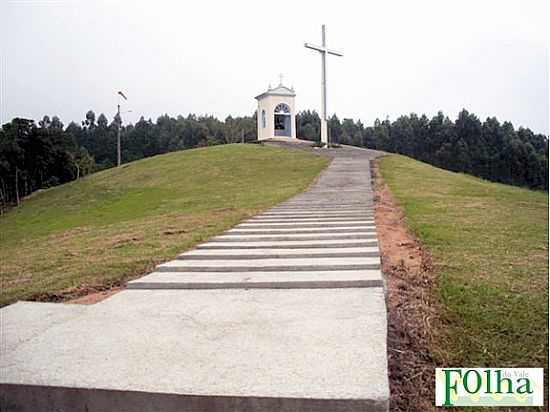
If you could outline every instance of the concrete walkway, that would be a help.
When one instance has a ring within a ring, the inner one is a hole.
[[[373,216],[369,164],[375,153],[353,148],[332,149],[333,162],[309,190],[251,219],[162,265],[149,275],[129,283],[127,290],[93,306],[85,306],[22,302],[1,309],[2,337],[0,368],[1,410],[25,411],[58,410],[103,411],[387,411],[389,396],[386,353],[386,312],[376,233]]]

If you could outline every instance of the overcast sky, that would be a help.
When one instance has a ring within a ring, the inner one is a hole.
[[[328,64],[328,110],[341,118],[352,117],[370,126],[376,117],[394,119],[401,114],[422,113],[432,116],[440,109],[453,120],[463,106],[483,119],[491,115],[548,135],[548,2],[544,0],[505,0],[329,1],[153,1],[0,1],[1,85],[0,96],[0,119],[3,124],[16,116],[38,119],[45,114],[57,115],[66,123],[82,120],[86,111],[104,112],[110,119],[116,110],[116,90],[123,90],[129,98],[123,110],[134,110],[123,117],[125,121],[136,122],[141,114],[154,119],[161,114],[212,114],[222,119],[229,115],[250,115],[256,108],[255,96],[278,83],[279,73],[284,73],[284,84],[295,87],[297,110],[320,108],[320,54],[303,47],[304,42],[321,43],[320,26],[326,23],[328,47],[344,52],[344,57],[330,57]]]

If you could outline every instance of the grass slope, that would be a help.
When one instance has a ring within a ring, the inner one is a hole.
[[[548,359],[548,194],[489,182],[469,176],[445,171],[402,156],[392,155],[380,160],[381,173],[405,214],[408,225],[414,233],[432,253],[437,277],[437,295],[444,309],[444,333],[446,337],[441,349],[448,353],[448,366],[481,367],[504,367],[508,366],[546,367]]]
[[[89,176],[78,182],[74,182],[32,195],[22,206],[11,211],[0,219],[0,274],[2,282],[1,306],[21,299],[47,299],[82,288],[103,288],[143,273],[157,264],[230,227],[244,218],[302,191],[328,163],[326,159],[303,152],[256,145],[227,145],[171,153],[135,162]]]

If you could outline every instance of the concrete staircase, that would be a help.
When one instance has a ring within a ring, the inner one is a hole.
[[[386,351],[386,312],[373,208],[369,162],[374,153],[359,149],[343,148],[330,151],[334,158],[330,166],[309,190],[245,222],[169,262],[159,265],[153,273],[129,283],[126,290],[98,304],[87,307],[68,305],[21,302],[2,309],[2,356],[0,362],[0,410],[27,411],[75,410],[90,411],[387,411],[389,399]]]

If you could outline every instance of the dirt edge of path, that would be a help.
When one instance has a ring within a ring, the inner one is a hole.
[[[430,254],[408,229],[401,209],[397,206],[389,189],[383,180],[378,167],[378,161],[372,161],[371,171],[375,190],[375,219],[377,228],[383,273],[385,278],[388,316],[388,333],[387,344],[390,390],[390,412],[413,411],[423,412],[435,410],[434,393],[434,380],[436,363],[434,359],[435,335],[439,321],[433,291],[435,278]]]
[[[72,298],[64,302],[70,304],[76,304],[89,305],[97,303],[106,299],[123,290],[123,287],[119,286],[105,290],[99,291],[88,291],[88,293],[78,297]]]

